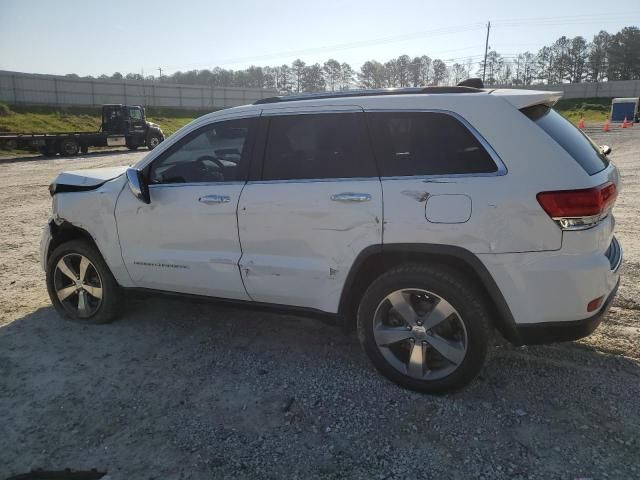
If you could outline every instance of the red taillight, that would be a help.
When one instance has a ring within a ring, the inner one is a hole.
[[[538,201],[545,211],[553,218],[564,217],[577,217],[597,215],[607,211],[617,198],[617,190],[615,184],[609,182],[597,187],[587,189],[544,192],[539,193],[537,196]]]
[[[537,200],[548,215],[560,223],[562,228],[577,227],[586,227],[594,224],[607,215],[617,197],[617,187],[611,181],[597,187],[586,189],[542,192],[537,195]],[[569,221],[569,219],[584,219],[584,222]]]

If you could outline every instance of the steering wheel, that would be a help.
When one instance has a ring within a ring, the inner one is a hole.
[[[219,159],[214,156],[210,155],[203,155],[195,160],[194,164],[195,164],[203,177],[208,177],[208,181],[224,181],[224,174],[225,166]],[[206,163],[206,161],[210,161],[214,163],[219,169],[214,169],[210,168],[211,166]]]
[[[205,165],[205,161],[211,161],[214,163],[223,171],[225,167],[223,163],[217,158],[211,155],[205,155],[198,157],[195,162],[195,163],[199,165],[202,170],[206,170],[208,169],[206,163]]]

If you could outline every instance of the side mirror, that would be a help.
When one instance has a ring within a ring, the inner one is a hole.
[[[600,146],[602,152],[605,156],[610,154],[612,150],[610,146],[606,145],[601,145],[603,146]]]
[[[128,185],[131,191],[135,197],[144,203],[150,204],[150,195],[148,186],[144,180],[142,171],[132,168],[127,168],[126,174]]]

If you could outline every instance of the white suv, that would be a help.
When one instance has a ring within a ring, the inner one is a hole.
[[[132,168],[110,168],[61,173],[50,186],[54,212],[42,239],[41,253],[51,300],[61,315],[92,324],[114,320],[124,304],[123,292],[133,288],[193,295],[333,315],[356,328],[363,347],[373,364],[386,376],[406,388],[437,393],[465,385],[480,371],[493,327],[516,345],[571,340],[591,334],[606,312],[618,285],[622,252],[613,234],[614,220],[611,211],[618,192],[618,170],[607,159],[608,147],[598,147],[551,108],[561,95],[553,92],[485,89],[461,86],[387,90],[353,91],[266,99],[251,105],[219,111],[197,119],[164,142]]]

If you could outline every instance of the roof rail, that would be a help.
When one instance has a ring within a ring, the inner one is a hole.
[[[469,93],[479,93],[485,91],[481,89],[469,86],[436,86],[432,87],[417,87],[395,88],[373,89],[360,89],[326,92],[301,94],[282,96],[277,96],[261,99],[253,103],[253,105],[306,100],[336,98],[390,95],[415,94],[436,94]]]

